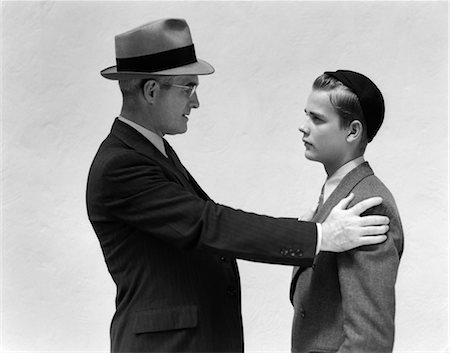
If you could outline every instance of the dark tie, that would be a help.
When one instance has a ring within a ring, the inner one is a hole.
[[[318,204],[314,213],[314,216],[312,217],[315,217],[320,209],[322,208],[324,200],[324,189],[325,183],[322,187],[318,202]]]
[[[166,152],[167,155],[169,160],[171,161],[175,168],[179,171],[189,180],[189,177],[187,172],[183,165],[181,163],[178,157],[175,152],[169,144],[164,138],[163,140]]]

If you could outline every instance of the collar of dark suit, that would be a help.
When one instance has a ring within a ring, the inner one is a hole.
[[[142,154],[157,160],[162,163],[167,164],[171,164],[168,160],[150,141],[134,128],[116,118],[111,129],[111,134],[115,136],[131,148]]]
[[[118,120],[123,122],[135,129],[154,145],[165,157],[168,157],[165,151],[164,143],[164,139],[157,134],[150,130],[140,125],[135,122],[124,117],[120,115],[119,114]]]
[[[179,182],[187,188],[192,188],[192,184],[200,191],[196,191],[201,194],[203,198],[208,198],[195,181],[185,169],[185,174],[178,168],[166,157],[146,138],[132,127],[116,118],[113,124],[111,131],[112,135],[119,139],[128,146],[137,152],[151,159],[170,172],[175,175]],[[170,146],[168,147],[173,151]]]

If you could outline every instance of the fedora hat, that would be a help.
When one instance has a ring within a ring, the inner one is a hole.
[[[147,23],[124,33],[115,36],[116,65],[106,68],[100,72],[103,77],[113,80],[125,80],[145,78],[157,75],[204,75],[213,73],[214,69],[209,63],[196,58],[194,46],[187,22],[183,19],[162,19]]]

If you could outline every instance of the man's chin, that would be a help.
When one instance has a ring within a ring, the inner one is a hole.
[[[170,135],[175,135],[182,134],[186,133],[188,129],[187,128],[187,127],[184,129],[177,130],[175,131],[168,132],[165,134]]]

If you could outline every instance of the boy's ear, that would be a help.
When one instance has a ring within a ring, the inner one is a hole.
[[[363,127],[362,123],[358,120],[355,120],[351,122],[348,128],[347,142],[349,142],[349,143],[357,140],[361,138],[363,133]]]

